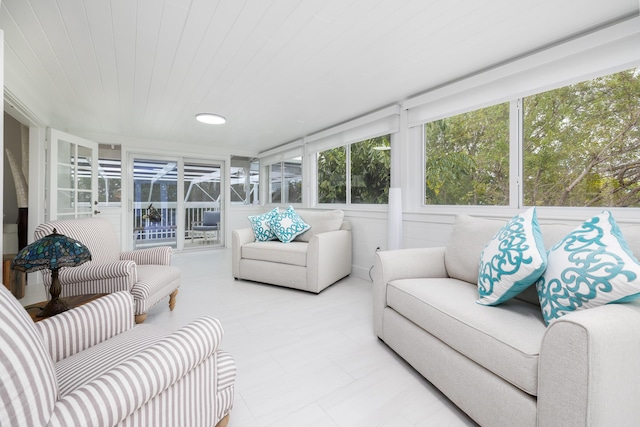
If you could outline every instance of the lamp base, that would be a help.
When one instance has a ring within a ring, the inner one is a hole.
[[[64,301],[58,298],[56,298],[49,301],[45,307],[35,316],[40,317],[49,317],[54,316],[70,309],[69,305]]]

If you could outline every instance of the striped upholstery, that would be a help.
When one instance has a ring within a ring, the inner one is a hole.
[[[101,218],[84,218],[80,219],[59,220],[39,225],[34,232],[35,241],[51,233],[55,227],[58,233],[71,237],[83,243],[90,251],[92,255],[92,260],[88,263],[103,264],[118,261],[120,254],[120,244],[116,234],[111,224],[108,220]]]
[[[143,265],[137,265],[137,272],[138,281],[131,291],[135,301],[135,308],[136,314],[146,312],[152,307],[164,299],[169,294],[179,287],[180,281],[180,271],[177,267],[171,266]]]
[[[118,292],[98,299],[92,304],[86,304],[75,309],[67,311],[56,316],[48,318],[36,323],[36,327],[39,331],[53,361],[57,362],[113,337],[134,327],[133,298],[128,292]]]
[[[134,309],[136,315],[144,314],[152,307],[177,289],[180,284],[180,270],[170,265],[172,253],[171,247],[162,247],[120,252],[120,244],[111,224],[108,220],[98,217],[54,221],[37,226],[34,234],[36,239],[46,236],[56,228],[57,232],[78,240],[87,246],[92,255],[92,260],[78,267],[64,268],[59,271],[59,279],[62,286],[61,297],[92,293],[111,293],[121,291],[129,291],[134,297]],[[51,281],[50,271],[42,270],[47,291]]]
[[[0,287],[0,426],[151,426],[214,426],[231,411],[234,399],[235,363],[230,355],[218,348],[223,332],[220,322],[213,317],[203,317],[169,335],[152,325],[132,325],[132,298],[127,292],[112,294],[34,325],[25,311],[4,286]],[[61,358],[54,367],[49,353]]]
[[[153,248],[141,249],[138,250],[121,252],[120,260],[130,260],[139,265],[145,265],[149,264],[156,265],[170,265],[172,253],[171,247],[157,247]]]
[[[125,334],[121,334],[62,360],[55,364],[56,375],[59,380],[59,393],[61,397],[107,372],[139,352],[154,344],[167,334],[149,325],[140,325]]]
[[[52,361],[32,321],[27,313],[4,285],[0,285],[0,426],[41,426],[46,424],[53,409],[57,396],[57,385]]]
[[[217,354],[217,363],[218,383],[216,400],[218,411],[217,418],[221,419],[228,414],[233,405],[234,395],[234,389],[236,374],[236,365],[234,360],[231,355],[220,349]]]

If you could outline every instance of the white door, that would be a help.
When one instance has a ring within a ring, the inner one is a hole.
[[[49,178],[49,184],[47,198],[47,220],[89,217],[99,213],[97,209],[98,201],[97,189],[98,185],[98,144],[94,142],[54,129],[48,129],[49,148],[47,161]]]

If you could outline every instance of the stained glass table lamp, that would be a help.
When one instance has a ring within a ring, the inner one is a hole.
[[[69,309],[68,305],[59,298],[61,291],[61,286],[58,279],[58,270],[63,267],[74,267],[91,260],[91,253],[85,245],[78,241],[58,233],[54,227],[52,233],[25,247],[17,254],[11,265],[12,269],[25,272],[33,272],[47,268],[51,270],[52,282],[50,288],[51,299],[37,316],[44,317],[53,316]]]

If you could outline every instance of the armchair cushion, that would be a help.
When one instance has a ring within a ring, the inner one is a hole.
[[[314,235],[330,231],[336,231],[340,229],[343,223],[344,217],[344,211],[337,209],[336,210],[326,211],[300,210],[296,210],[301,219],[311,227],[308,230],[297,236],[294,240],[298,241],[309,242]]]

